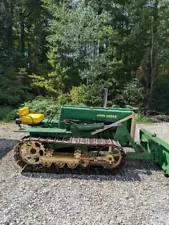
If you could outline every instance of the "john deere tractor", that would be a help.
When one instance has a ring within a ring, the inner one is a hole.
[[[156,137],[144,129],[140,129],[140,143],[138,144],[134,142],[136,119],[136,110],[129,107],[127,108],[107,107],[104,104],[104,107],[91,107],[69,106],[62,106],[61,108],[59,120],[53,120],[46,119],[44,114],[35,113],[31,113],[28,107],[21,108],[18,113],[19,117],[16,119],[16,123],[21,127],[20,131],[28,133],[17,145],[15,148],[15,158],[18,164],[22,167],[28,167],[32,169],[48,167],[55,165],[56,170],[65,167],[72,169],[74,169],[79,166],[85,168],[92,166],[97,166],[112,170],[122,168],[125,164],[127,158],[134,159],[152,160],[160,165],[167,175],[169,172],[169,145]],[[127,147],[132,148],[132,151],[126,151]],[[23,130],[22,124],[28,125]]]

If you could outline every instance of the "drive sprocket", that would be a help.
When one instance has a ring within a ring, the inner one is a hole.
[[[113,147],[109,147],[109,150],[106,156],[106,160],[107,162],[105,166],[103,167],[113,169],[123,167],[125,163],[126,155],[123,148],[120,146],[115,146],[112,148]]]
[[[43,156],[46,154],[45,148],[44,148],[43,144],[37,141],[25,140],[27,141],[22,140],[15,148],[15,158],[19,165],[23,167],[24,163],[26,167],[26,165],[37,165],[42,163],[41,158]]]

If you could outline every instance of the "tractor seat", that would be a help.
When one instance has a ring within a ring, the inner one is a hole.
[[[19,117],[23,125],[24,124],[30,124],[28,125],[35,124],[39,124],[44,118],[44,114],[34,113],[29,113],[29,107],[24,107],[20,109],[19,110]]]

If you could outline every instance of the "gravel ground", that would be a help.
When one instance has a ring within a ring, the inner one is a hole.
[[[0,224],[7,225],[74,225],[107,225],[111,224],[114,225],[118,224],[129,225],[152,225],[169,224],[169,180],[164,176],[162,171],[154,164],[150,162],[128,161],[124,173],[115,175],[95,175],[83,174],[79,175],[73,174],[63,174],[23,173],[14,161],[12,148],[23,135],[22,133],[15,133],[12,131],[18,128],[13,124],[0,124],[0,218]],[[138,127],[145,127],[152,132],[157,134],[168,142],[169,124],[138,125]],[[136,135],[138,138],[138,130]]]

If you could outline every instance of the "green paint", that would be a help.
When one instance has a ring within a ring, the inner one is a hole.
[[[114,137],[114,140],[119,141],[122,146],[127,147],[131,147],[136,151],[134,152],[139,152],[138,148],[136,144],[133,139],[132,139],[130,134],[128,130],[127,131],[127,127],[123,124],[122,124],[118,126],[116,133]]]
[[[131,118],[124,122],[111,128],[94,135],[92,135],[92,132],[101,129],[105,126],[132,115],[132,110],[128,109],[108,107],[106,108],[80,107],[66,106],[62,106],[61,111],[60,118],[58,121],[54,120],[50,120],[44,119],[40,124],[36,125],[29,126],[24,130],[30,133],[31,136],[37,137],[50,138],[50,137],[57,138],[81,137],[86,138],[100,138],[111,139],[119,142],[122,147],[131,147],[133,150],[133,152],[127,152],[127,158],[132,159],[151,160],[156,163],[159,164],[166,174],[169,174],[169,145],[146,130],[141,128],[140,133],[140,144],[136,144],[130,134],[131,126]],[[78,145],[74,148],[80,149],[87,154],[88,151],[88,146],[78,146]],[[50,148],[59,149],[64,148],[65,144],[60,144],[56,146],[54,145]],[[68,147],[73,148],[70,144]]]
[[[169,175],[169,144],[168,144],[146,130],[145,129],[141,129],[140,132],[140,144],[144,149],[146,151],[150,153],[151,155],[151,159],[155,162],[163,169],[165,173]]]
[[[30,126],[25,129],[26,132],[35,133],[40,133],[38,134],[45,133],[50,133],[48,134],[52,133],[59,134],[70,133],[68,134],[72,133],[66,130],[67,129],[53,128],[48,128],[37,126]]]
[[[60,128],[64,128],[67,126],[62,122],[66,119],[69,119],[75,122],[75,123],[79,121],[82,123],[99,123],[104,121],[104,123],[111,123],[115,122],[132,114],[134,112],[130,109],[126,108],[121,108],[105,107],[107,108],[99,107],[81,107],[67,106],[63,106],[61,107],[60,124]],[[130,129],[131,123],[130,119],[129,121],[124,122],[128,128],[129,129]]]

